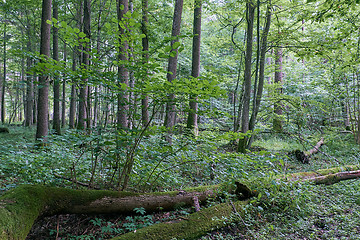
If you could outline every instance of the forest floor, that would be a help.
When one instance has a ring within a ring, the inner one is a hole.
[[[266,198],[260,202],[255,200],[248,204],[245,210],[245,216],[234,223],[230,223],[225,227],[209,233],[200,239],[344,239],[360,239],[360,182],[356,180],[350,180],[331,185],[312,185],[304,183],[299,183],[294,186],[273,186],[277,193],[265,192]],[[157,182],[157,190],[165,190],[180,189],[184,187],[218,183],[230,178],[256,180],[257,176],[295,172],[312,171],[322,168],[354,164],[359,164],[359,147],[354,142],[351,135],[339,133],[335,131],[329,131],[321,135],[325,140],[325,144],[321,150],[327,154],[318,153],[311,158],[309,164],[303,164],[296,161],[288,152],[298,149],[308,150],[319,139],[321,134],[308,134],[306,140],[301,142],[293,138],[266,134],[258,138],[254,143],[255,152],[245,156],[237,155],[224,143],[216,157],[222,161],[215,161],[216,167],[210,170],[207,163],[196,164],[177,172],[178,176],[173,178],[163,186]],[[134,215],[127,216],[111,215],[62,215],[42,218],[37,221],[27,239],[108,239],[115,236],[160,222],[179,221],[194,210],[190,208],[171,212],[147,213],[142,209],[134,209]],[[72,184],[54,177],[51,171],[59,170],[49,159],[58,158],[66,153],[66,159],[71,158],[71,154],[66,150],[58,150],[60,145],[54,146],[59,152],[50,150],[45,153],[39,153],[33,150],[33,130],[25,130],[21,127],[11,127],[10,134],[0,136],[0,194],[23,183],[37,184],[42,183],[58,186],[72,187]],[[162,179],[169,181],[170,177]],[[79,168],[88,163],[84,162]],[[76,158],[78,164],[80,158]],[[211,205],[216,203],[206,203]]]

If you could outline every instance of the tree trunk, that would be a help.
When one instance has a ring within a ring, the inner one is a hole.
[[[257,91],[255,96],[252,114],[250,119],[249,130],[253,131],[255,127],[256,120],[258,112],[259,112],[263,91],[265,75],[265,58],[267,50],[267,37],[270,29],[271,21],[271,1],[269,1],[268,4],[266,16],[266,21],[265,28],[264,28],[261,40],[260,58],[259,67],[259,79]],[[253,140],[253,135],[252,135],[248,144],[247,148],[250,148]]]
[[[53,130],[54,130],[56,134],[60,135],[61,133],[60,112],[60,80],[58,75],[55,75],[54,80],[53,92],[54,96],[53,109]],[[53,27],[53,58],[55,61],[59,61],[59,54],[58,35],[58,29],[57,27]],[[58,20],[58,5],[57,0],[54,0],[53,5],[53,18],[57,20]]]
[[[250,105],[251,83],[251,78],[252,56],[253,35],[254,15],[255,7],[251,1],[246,3],[246,11],[247,27],[246,48],[245,59],[244,82],[243,105],[242,111],[241,132],[245,134],[249,129],[249,117]],[[239,139],[238,152],[246,153],[248,138],[244,136],[242,139]]]
[[[1,86],[1,90],[0,90],[2,94],[0,96],[1,96],[0,103],[1,107],[0,108],[1,121],[4,125],[5,121],[5,115],[6,111],[5,106],[5,88],[6,84],[7,66],[7,50],[6,52],[7,44],[7,24],[6,20],[7,16],[5,15],[4,27],[3,44],[3,77]]]
[[[275,70],[274,83],[280,86],[277,89],[277,96],[280,96],[283,92],[282,83],[283,85],[282,59],[283,60],[282,52],[282,48],[277,48],[275,51]],[[274,114],[275,114],[273,122],[273,128],[275,132],[282,132],[282,122],[281,118],[282,114],[282,106],[280,101],[276,101],[274,104]]]
[[[118,67],[118,78],[119,88],[118,99],[117,120],[117,124],[118,128],[128,129],[128,122],[129,100],[128,88],[129,86],[129,73],[126,67],[123,62],[128,61],[128,44],[125,33],[126,31],[122,25],[123,24],[119,24],[119,48],[118,57],[120,64]],[[128,0],[117,0],[117,15],[119,23],[124,22],[124,15],[128,12],[129,8],[128,4]],[[126,89],[122,88],[120,84],[124,84],[126,87]]]
[[[76,103],[77,97],[75,84],[73,83],[71,86],[70,104],[69,111],[69,128],[74,130],[75,126],[76,106]],[[77,63],[76,56],[77,55],[75,51],[73,53],[73,60],[72,67],[72,71],[76,71],[76,67]]]
[[[25,107],[26,109],[25,122],[25,126],[28,127],[32,125],[33,125],[33,115],[34,95],[34,91],[33,76],[27,73],[26,78],[26,103]],[[31,67],[32,63],[32,61],[30,57],[27,57],[27,61],[26,62],[27,66],[27,70],[29,71]],[[28,50],[30,53],[30,42],[28,42]]]
[[[89,106],[87,106],[88,92],[87,80],[87,76],[86,76],[81,80],[81,84],[79,98],[79,104],[78,117],[77,128],[80,129],[85,129],[91,126],[87,126],[87,118],[88,112],[87,110]],[[90,40],[90,23],[91,25],[90,18],[90,0],[85,0],[83,1],[84,13],[83,22],[84,24],[83,29],[86,36],[85,38],[87,38]],[[90,63],[89,57],[90,47],[90,42],[91,41],[85,43],[84,50],[82,54],[82,66],[84,71],[86,72],[89,67]]]
[[[36,140],[40,140],[48,135],[48,95],[49,81],[49,77],[44,74],[39,77],[38,101],[37,106],[37,121]],[[40,53],[41,55],[46,58],[50,57],[50,35],[51,25],[46,21],[51,21],[51,12],[52,0],[43,0],[42,7],[41,32],[41,39],[40,46],[41,44]]]
[[[194,0],[194,9],[193,32],[194,36],[193,38],[192,61],[192,71],[191,76],[194,78],[198,78],[200,74],[200,57],[201,35],[201,20],[202,4],[202,0]],[[196,136],[198,133],[197,111],[198,109],[197,96],[190,96],[189,108],[190,108],[188,115],[187,123],[187,127],[193,131]]]
[[[183,6],[183,0],[176,0],[175,3],[172,30],[172,38],[176,38],[171,41],[171,46],[173,46],[175,42],[179,42],[178,37],[180,33],[181,21]],[[166,105],[166,114],[164,124],[164,126],[170,129],[171,128],[175,125],[176,116],[175,107],[175,95],[173,94],[169,94],[168,97],[168,101]],[[176,78],[177,64],[178,52],[177,47],[176,49],[172,49],[171,52],[175,52],[175,55],[173,57],[169,57],[167,72],[168,70],[167,79],[170,83],[171,82]],[[168,141],[171,142],[171,140],[169,137]]]
[[[65,79],[63,79],[62,88],[62,104],[61,110],[62,108],[61,119],[61,126],[64,127],[65,127],[66,121],[66,83]],[[64,60],[65,64],[67,60],[67,47],[65,42],[64,44]]]
[[[146,36],[142,39],[143,63],[144,65],[148,64],[149,60],[149,52],[148,54],[149,49],[149,45],[148,26],[149,22],[148,21],[148,0],[142,0],[142,24],[141,29],[142,33]],[[147,94],[142,94],[142,101],[141,99],[142,106],[141,111],[142,109],[142,123],[143,127],[146,127],[149,121],[149,109],[148,111],[149,105],[149,98]],[[148,72],[149,71],[145,70],[145,79],[147,82],[148,78]]]

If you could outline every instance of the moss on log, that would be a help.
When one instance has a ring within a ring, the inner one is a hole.
[[[232,222],[236,221],[235,214],[240,214],[242,217],[244,213],[243,208],[249,201],[238,201],[234,203],[235,213],[232,206],[228,203],[223,203],[200,211],[187,216],[187,218],[177,222],[172,222],[156,224],[145,228],[140,229],[135,232],[128,233],[112,239],[113,240],[154,240],[187,239],[196,239],[211,231],[225,226]]]
[[[137,193],[109,191],[87,190],[74,190],[61,188],[42,186],[23,185],[9,191],[4,195],[0,197],[0,239],[24,239],[30,230],[35,220],[39,217],[45,215],[52,215],[64,213],[84,213],[89,214],[112,213],[126,213],[133,212],[134,208],[144,207],[148,212],[160,209],[167,210],[173,209],[179,206],[193,204],[193,197],[196,196],[201,201],[214,195],[218,185],[188,189],[184,191],[164,192],[144,194]]]

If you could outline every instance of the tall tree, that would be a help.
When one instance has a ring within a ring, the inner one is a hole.
[[[251,83],[251,77],[252,57],[253,37],[254,17],[255,7],[253,2],[247,0],[246,7],[246,14],[247,28],[246,45],[245,60],[244,81],[243,104],[242,111],[241,128],[241,132],[245,134],[249,129],[249,119],[250,105]],[[243,138],[239,140],[238,147],[238,151],[244,153],[246,152],[246,148],[248,140],[248,138],[244,136]]]
[[[84,0],[84,4],[83,31],[86,37],[89,41],[84,41],[84,47],[82,55],[82,69],[85,74],[81,80],[81,84],[79,98],[78,122],[77,129],[84,129],[91,126],[86,126],[89,121],[89,112],[88,110],[89,106],[87,106],[88,101],[87,100],[88,96],[87,75],[87,70],[90,64],[89,52],[90,52],[90,40],[91,30],[90,26],[91,22],[90,15],[91,17],[91,9],[90,0]]]
[[[194,78],[198,78],[200,74],[200,57],[201,35],[201,20],[202,4],[202,0],[194,0],[194,11],[193,30],[194,38],[193,36],[192,57],[192,69],[191,76]],[[197,97],[192,95],[190,98],[189,106],[190,110],[188,114],[187,124],[187,128],[194,130],[195,135],[197,135],[198,128],[197,115],[198,108]]]
[[[180,34],[181,20],[182,16],[183,4],[183,0],[176,0],[175,5],[173,18],[172,33],[172,39],[171,43],[172,49],[171,51],[172,55],[170,55],[168,62],[167,75],[167,79],[170,83],[176,78],[177,64],[178,54],[178,50],[175,43],[180,42],[178,38]],[[166,105],[166,114],[164,123],[165,127],[170,128],[174,126],[176,121],[175,102],[174,104],[175,98],[175,94],[171,93],[168,97],[168,101]]]
[[[278,96],[282,94],[283,92],[282,83],[283,85],[283,73],[282,68],[283,54],[282,49],[283,48],[279,47],[275,49],[275,70],[274,83],[278,86],[276,90]],[[276,100],[274,104],[274,116],[275,114],[273,121],[273,130],[277,132],[281,132],[282,130],[282,123],[281,119],[282,111],[282,106],[280,100]]]
[[[58,74],[55,74],[54,80],[53,91],[54,96],[53,103],[53,128],[55,132],[55,134],[61,134],[60,112],[60,80]],[[54,26],[53,29],[53,58],[55,61],[59,61],[59,54],[58,33],[58,28]],[[53,5],[53,18],[57,20],[58,20],[58,0],[54,0]]]
[[[36,139],[39,140],[47,136],[48,134],[48,99],[49,81],[49,77],[43,72],[39,79],[38,99],[37,106],[37,122]],[[51,25],[47,21],[51,21],[51,12],[52,0],[43,0],[42,5],[41,31],[40,48],[40,53],[45,59],[41,61],[46,61],[46,58],[50,58],[50,47]]]
[[[142,39],[143,62],[144,66],[148,63],[149,59],[149,52],[148,54],[149,49],[149,45],[148,26],[148,0],[142,0],[142,24],[141,29],[142,33],[146,36]],[[148,124],[149,120],[149,113],[148,108],[149,102],[149,98],[147,94],[143,94],[142,97],[142,109],[141,107],[142,113],[142,123],[144,127]],[[148,77],[148,73],[146,69],[144,78],[147,79]]]
[[[129,8],[128,0],[117,0],[117,15],[119,23],[119,49],[118,56],[119,62],[118,71],[118,75],[119,87],[122,83],[127,88],[119,91],[121,92],[118,95],[117,123],[118,128],[127,128],[128,126],[129,97],[128,93],[129,81],[129,73],[127,67],[125,66],[125,62],[128,61],[128,43],[125,35],[126,29],[126,25],[122,23],[124,23],[124,15],[128,12]]]
[[[249,130],[254,130],[255,125],[257,116],[259,111],[263,92],[265,76],[265,58],[267,50],[267,39],[270,28],[271,22],[271,1],[269,0],[268,2],[266,16],[266,20],[264,29],[262,34],[261,41],[260,49],[259,70],[259,77],[257,89],[256,94],[254,94],[253,104],[253,108],[250,120],[249,126]],[[249,148],[253,139],[253,134],[247,146]]]
[[[5,122],[5,88],[6,84],[7,68],[7,17],[5,12],[5,14],[3,40],[3,77],[1,86],[1,90],[0,90],[2,94],[0,94],[1,98],[0,101],[2,102],[0,103],[1,107],[0,108],[1,112],[0,112],[2,124],[3,123]]]

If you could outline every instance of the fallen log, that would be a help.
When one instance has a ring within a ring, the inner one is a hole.
[[[226,191],[235,192],[239,200],[256,195],[246,184],[237,182],[237,189],[231,184],[214,185],[188,189],[181,191],[149,193],[139,193],[104,191],[94,190],[76,190],[61,188],[42,186],[23,185],[9,191],[0,197],[0,239],[14,240],[25,239],[35,220],[39,217],[46,215],[51,215],[67,213],[83,213],[88,214],[111,213],[126,213],[133,212],[134,208],[144,207],[147,212],[155,211],[161,208],[163,211],[175,208],[179,206],[186,205],[192,206],[195,198],[202,202],[210,197],[214,197]],[[149,228],[138,230],[135,238],[131,235],[126,234],[119,239],[171,239],[169,234],[176,234],[176,236],[184,236],[178,239],[193,239],[211,230],[224,226],[225,222],[223,217],[230,216],[233,212],[231,205],[221,204],[211,208],[199,211],[193,215],[187,216],[187,219],[179,222],[164,223],[163,225],[156,224]],[[288,180],[297,179],[303,179],[321,183],[321,179],[317,180],[314,178],[346,171],[355,171],[360,170],[360,165],[358,166],[349,166],[320,170],[313,172],[292,174],[286,176]],[[336,180],[350,179],[350,177],[359,177],[355,174],[347,174],[343,173],[342,177],[337,177]],[[234,202],[237,212],[242,212],[242,207],[246,202]],[[261,181],[257,183],[251,183],[254,187],[262,185]],[[156,230],[156,234],[152,233],[151,229]]]
[[[5,127],[0,127],[0,133],[9,133],[9,129]]]
[[[324,140],[322,137],[321,140],[311,149],[307,151],[305,151],[297,150],[293,151],[294,156],[295,154],[296,159],[303,163],[309,163],[309,159],[311,155],[316,154],[318,151],[319,153],[319,148],[324,144]]]
[[[111,240],[159,240],[180,239],[184,239],[188,240],[197,239],[209,232],[223,227],[244,217],[244,208],[248,201],[237,201],[233,203],[225,203],[214,206],[189,215],[186,220],[182,220],[178,222],[157,224],[129,233],[114,238]],[[331,184],[342,180],[358,178],[360,177],[360,170],[347,172],[338,172],[347,169],[360,169],[360,165],[349,166],[326,169],[321,169],[314,172],[306,172],[286,175],[288,180],[304,179],[305,181],[309,181],[315,184]],[[336,181],[327,181],[323,179],[334,179],[333,175],[336,175]],[[327,174],[324,176],[318,176],[322,174]]]
[[[170,192],[142,193],[121,192],[92,190],[76,190],[61,188],[42,186],[23,185],[9,191],[4,195],[0,197],[0,239],[25,239],[31,228],[35,220],[39,217],[60,214],[99,214],[116,213],[123,214],[132,213],[133,209],[143,207],[147,212],[151,212],[160,210],[165,211],[171,210],[183,206],[193,206],[199,210],[199,202],[204,201],[209,198],[213,198],[223,191],[227,191],[236,194],[240,198],[247,198],[252,196],[251,190],[247,187],[243,187],[238,189],[230,184],[206,186]]]

